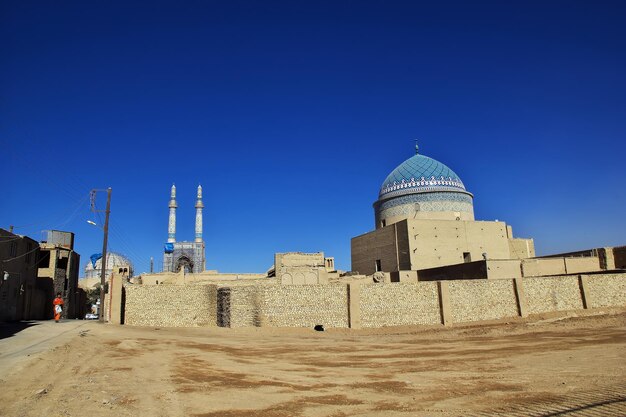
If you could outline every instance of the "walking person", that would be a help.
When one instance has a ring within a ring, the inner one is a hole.
[[[55,322],[59,323],[63,309],[64,302],[61,296],[61,293],[57,293],[56,297],[53,302],[54,308],[54,316]]]

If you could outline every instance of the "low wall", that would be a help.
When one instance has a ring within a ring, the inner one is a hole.
[[[125,324],[139,326],[186,327],[192,327],[203,326],[212,327],[217,325],[216,314],[216,301],[217,291],[215,286],[209,285],[189,285],[185,286],[169,285],[152,285],[148,286],[136,285],[127,285],[125,289],[125,315],[124,320]]]
[[[626,306],[626,274],[599,274],[592,275],[486,280],[465,280],[430,282],[381,283],[377,284],[341,283],[322,285],[258,285],[219,287],[212,285],[134,285],[126,286],[125,324],[142,326],[300,327],[312,327],[319,323],[329,328],[371,328],[388,326],[450,324],[500,319],[542,313],[593,308]]]
[[[579,278],[576,276],[564,276],[561,277],[527,278],[523,279],[523,283],[529,314],[533,314],[558,311],[574,310],[583,308],[583,303],[580,289]]]
[[[579,273],[592,272],[601,270],[600,266],[600,262],[599,257],[595,256],[593,257],[582,257],[564,258],[565,263],[565,267],[568,274],[574,274]]]
[[[417,271],[418,281],[431,281],[454,280],[462,280],[485,279],[487,278],[487,266],[486,261],[482,260],[481,261],[477,261],[439,267],[423,269]]]
[[[521,264],[522,268],[522,275],[525,277],[530,277],[552,275],[561,275],[566,273],[564,258],[535,258],[533,259],[523,259]]]
[[[343,284],[331,285],[292,285],[270,286],[237,286],[220,288],[217,293],[217,315],[218,325],[225,327],[311,327],[320,324],[329,327],[349,327],[348,314],[347,285]]]
[[[502,279],[521,278],[521,260],[487,260],[487,275],[489,279]]]
[[[260,299],[264,289],[256,286],[234,286],[230,287],[219,288],[217,293],[218,299],[217,305],[218,325],[222,327],[261,327],[260,315],[261,313]]]
[[[616,247],[612,248],[614,263],[614,267],[620,269],[626,269],[626,246],[621,246],[623,247]]]
[[[362,327],[371,328],[389,326],[414,325],[427,325],[438,324],[442,322],[438,297],[437,282],[426,282],[424,283],[396,283],[363,285],[360,290],[360,321]]]
[[[591,308],[610,307],[615,307],[626,306],[626,274],[615,275],[605,274],[599,274],[597,275],[584,275],[580,277],[585,280],[589,298],[588,303]]]
[[[263,288],[261,319],[264,326],[279,327],[312,327],[318,324],[322,324],[328,327],[334,327],[345,328],[349,327],[347,284],[330,284],[328,285],[288,285]]]
[[[449,288],[450,309],[453,323],[500,319],[510,317],[514,317],[518,315],[518,311],[516,295],[512,280],[501,279],[503,280],[483,281],[449,281]]]

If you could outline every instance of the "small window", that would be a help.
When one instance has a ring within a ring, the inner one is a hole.
[[[463,255],[464,263],[468,263],[471,262],[471,254],[468,252],[463,252]]]
[[[382,271],[381,262],[380,258],[379,260],[378,258],[375,262],[376,268],[376,272]]]
[[[41,268],[49,268],[50,266],[50,251],[46,250],[39,252],[39,256],[38,267]]]
[[[57,260],[57,264],[56,268],[60,269],[67,270],[68,264],[68,258],[60,258]]]
[[[383,219],[381,222],[381,227],[385,227],[386,225],[386,220]]]

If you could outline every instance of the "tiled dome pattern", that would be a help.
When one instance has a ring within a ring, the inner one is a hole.
[[[400,195],[424,192],[453,191],[467,192],[463,183],[457,174],[445,165],[427,156],[417,154],[402,163],[389,174],[382,185],[379,194],[379,199],[383,199]]]

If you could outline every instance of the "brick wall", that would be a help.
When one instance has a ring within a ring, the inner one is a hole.
[[[518,315],[518,309],[513,280],[504,279],[502,280],[493,280],[449,281],[449,288],[450,306],[453,323],[487,320],[492,320],[510,317],[514,317]]]
[[[156,285],[152,286],[130,285],[125,287],[125,324],[139,326],[188,327],[195,327],[199,326],[212,327],[217,325],[216,312],[216,305],[217,291],[214,285],[187,285],[183,286],[171,285]]]
[[[399,283],[364,285],[360,289],[360,318],[362,327],[372,328],[388,326],[441,324],[441,317],[438,296],[437,282],[422,282],[420,283]]]

